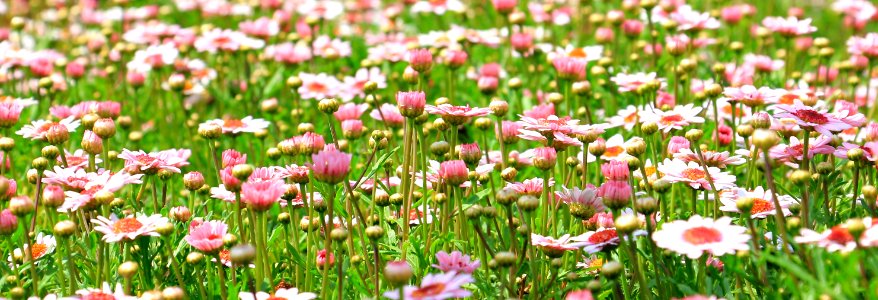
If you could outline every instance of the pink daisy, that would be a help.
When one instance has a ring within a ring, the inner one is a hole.
[[[653,233],[653,239],[658,247],[685,255],[691,259],[699,258],[706,253],[716,256],[735,253],[740,250],[745,250],[749,249],[748,243],[750,238],[745,227],[730,224],[733,219],[726,217],[722,217],[716,220],[709,218],[704,218],[698,215],[694,215],[687,220],[677,220],[663,224],[661,229]]]
[[[103,240],[109,243],[114,243],[120,241],[132,241],[143,236],[160,236],[156,231],[158,227],[168,222],[168,219],[159,214],[148,216],[142,214],[135,217],[130,216],[120,219],[114,214],[109,219],[103,216],[99,216],[95,219],[90,220],[95,224],[94,230],[103,234]]]

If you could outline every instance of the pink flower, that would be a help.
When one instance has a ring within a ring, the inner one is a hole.
[[[103,234],[103,241],[110,243],[114,243],[120,241],[132,241],[143,236],[159,236],[159,233],[155,231],[162,225],[168,222],[168,219],[158,214],[148,216],[140,214],[136,217],[131,216],[120,219],[113,215],[109,219],[103,216],[99,216],[91,221],[95,225],[94,230]]]
[[[206,221],[189,230],[189,234],[184,237],[184,238],[188,244],[202,252],[210,254],[215,253],[223,247],[223,239],[227,231],[227,225],[221,221],[215,220],[213,221]]]
[[[359,119],[364,112],[369,109],[369,105],[364,103],[362,104],[346,103],[341,105],[337,111],[333,113],[334,117],[339,121],[342,121]]]
[[[13,101],[2,101],[0,104],[0,127],[4,128],[8,128],[13,126],[19,121],[21,112],[23,108],[23,106]]]
[[[276,21],[273,20],[266,17],[261,17],[253,21],[244,21],[238,24],[241,31],[249,35],[258,37],[262,38],[266,38],[277,35],[280,30],[280,24]]]
[[[324,73],[317,74],[299,73],[298,76],[302,81],[302,85],[297,90],[302,99],[309,99],[320,100],[336,96],[342,84],[339,80],[334,77]]]
[[[690,149],[690,143],[685,137],[679,136],[673,136],[668,143],[667,150],[668,154],[672,155],[678,152],[683,149]]]
[[[445,182],[451,185],[455,186],[467,181],[469,172],[465,162],[461,160],[453,160],[449,161],[441,162],[438,172],[439,178]]]
[[[426,98],[425,93],[420,91],[405,92],[399,91],[396,96],[397,102],[397,106],[399,110],[401,115],[411,118],[419,117],[423,112],[426,104]]]
[[[506,14],[510,13],[516,8],[518,0],[491,0],[491,2],[496,10],[500,13],[502,14]]]
[[[555,165],[557,158],[557,154],[555,149],[551,147],[540,147],[533,150],[533,165],[540,169],[544,170],[548,170],[552,169]]]
[[[795,100],[794,104],[790,105],[784,104],[779,104],[773,107],[780,111],[774,115],[778,118],[790,118],[796,121],[799,126],[811,129],[827,136],[832,136],[834,132],[844,131],[852,126],[844,122],[833,115],[828,113],[818,111],[810,107],[803,104],[800,100]]]
[[[233,167],[237,165],[246,163],[247,155],[239,152],[233,149],[228,149],[223,151],[221,156],[222,160],[222,167],[225,168]]]
[[[615,207],[621,206],[618,204],[626,204],[630,201],[632,190],[630,185],[625,181],[610,180],[602,184],[598,189],[598,195],[603,199],[603,203],[612,207],[617,206]]]
[[[757,71],[767,73],[778,70],[782,69],[785,64],[783,60],[773,60],[770,56],[761,55],[747,54],[744,58],[744,65],[752,67]]]
[[[76,120],[72,117],[67,117],[58,122],[54,122],[43,120],[38,120],[34,121],[30,124],[24,126],[19,130],[15,132],[25,138],[33,140],[46,140],[50,129],[54,126],[62,126],[70,133],[75,132],[76,128],[80,125],[80,121]]]
[[[474,282],[472,276],[468,274],[452,272],[437,274],[429,274],[425,276],[421,282],[420,286],[408,286],[402,287],[403,291],[404,299],[400,299],[400,294],[398,289],[385,292],[382,296],[395,300],[415,299],[432,300],[439,300],[459,298],[465,298],[471,296],[471,292],[463,288],[463,285]]]
[[[627,162],[616,160],[604,163],[601,167],[601,173],[605,176],[607,180],[627,181],[629,177],[629,168]]]
[[[632,74],[619,73],[614,76],[610,78],[618,87],[619,92],[629,92],[634,91],[638,88],[643,85],[651,82],[656,79],[656,73],[645,73],[641,72]]]
[[[409,51],[407,55],[407,59],[410,66],[415,70],[421,73],[428,71],[432,66],[433,61],[432,53],[427,49],[415,49]]]
[[[8,209],[3,209],[0,213],[0,234],[7,235],[11,234],[18,229],[18,220],[16,216]]]
[[[533,36],[527,33],[518,32],[513,34],[510,38],[510,44],[517,52],[522,53],[526,53],[530,51],[533,46]]]
[[[544,180],[541,178],[530,178],[532,179],[527,179],[522,182],[510,183],[507,184],[507,187],[512,189],[522,195],[539,196],[542,192],[544,188],[543,184]],[[554,186],[554,179],[550,178],[548,186]]]
[[[135,151],[131,151],[124,148],[122,152],[117,157],[125,160],[125,169],[131,173],[143,172],[149,174],[153,174],[161,170],[170,171],[174,173],[181,173],[180,168],[189,164],[188,159],[192,152],[187,149],[172,149],[147,153],[141,150]]]
[[[584,290],[578,290],[569,292],[565,297],[565,300],[594,300],[594,298],[591,291],[586,289],[582,289]]]
[[[340,151],[332,145],[327,145],[323,150],[312,155],[312,160],[313,164],[310,166],[315,178],[319,181],[331,184],[336,184],[343,181],[350,170],[351,159],[351,155]]]
[[[722,172],[719,168],[713,167],[708,167],[706,173],[703,167],[696,162],[692,161],[687,162],[677,159],[671,160],[667,159],[658,166],[658,171],[666,176],[662,177],[672,183],[681,182],[685,183],[694,189],[698,189],[711,190],[711,185],[707,178],[709,173],[714,187],[718,190],[735,187],[735,176],[727,172]]]
[[[334,254],[330,253],[329,252],[328,254],[326,249],[322,249],[317,253],[316,258],[316,264],[318,268],[322,269],[327,263],[327,261],[330,267],[334,265],[335,261],[335,259]]]
[[[255,211],[260,212],[270,209],[284,194],[287,190],[287,187],[282,180],[277,179],[275,180],[269,180],[258,182],[247,182],[243,184],[241,188],[242,200],[246,203]]]
[[[431,114],[439,115],[446,121],[453,125],[460,125],[467,122],[470,118],[484,116],[492,113],[492,111],[488,108],[469,107],[469,105],[463,106],[455,106],[448,104],[442,104],[437,106],[429,105],[425,105],[425,111]]]
[[[860,55],[866,57],[870,59],[878,58],[878,33],[868,33],[862,37],[854,36],[848,39],[847,43],[848,51],[851,55]]]
[[[404,119],[397,106],[387,103],[383,103],[379,108],[373,109],[370,113],[370,117],[376,120],[382,121],[388,126],[393,128],[397,128],[403,125]]]
[[[312,58],[311,48],[306,43],[298,43],[294,44],[288,42],[275,45],[272,45],[265,48],[265,55],[274,59],[274,61],[287,64],[296,64],[308,61]]]
[[[581,206],[580,208],[590,209],[592,213],[603,212],[605,209],[601,197],[598,197],[597,193],[597,189],[590,185],[589,185],[584,189],[580,189],[577,187],[570,189],[563,187],[561,191],[555,192],[555,198],[564,203],[571,206]]]
[[[575,80],[582,79],[585,75],[586,62],[582,60],[577,59],[568,57],[558,57],[553,59],[552,63],[554,67],[558,73],[559,78],[569,80]]]
[[[269,127],[270,123],[264,119],[254,118],[252,116],[248,116],[242,119],[236,119],[232,118],[224,119],[217,119],[209,120],[201,124],[200,126],[211,125],[215,125],[221,127],[224,134],[236,135],[242,133],[256,133]]]
[[[780,97],[784,95],[787,91],[780,89],[775,89],[764,87],[757,88],[751,85],[745,85],[740,87],[728,87],[724,88],[722,100],[725,100],[731,103],[739,102],[751,107],[763,105],[767,103],[777,103]]]
[[[802,161],[804,153],[804,144],[795,136],[790,136],[790,144],[780,144],[773,147],[769,150],[770,157],[788,165],[794,168],[798,168],[799,166],[797,162]],[[831,154],[836,150],[830,144],[832,139],[830,137],[821,135],[817,138],[810,138],[808,148],[808,159],[812,158],[817,154]]]
[[[703,13],[695,11],[688,5],[684,5],[679,7],[669,15],[670,19],[678,23],[678,29],[682,31],[713,29],[716,29],[720,27],[719,21],[712,17],[711,17],[709,13]]]
[[[556,239],[548,236],[543,236],[533,233],[531,235],[531,244],[539,248],[544,252],[551,257],[560,257],[565,251],[578,250],[581,246],[581,242],[572,241],[569,234],[564,235]]]
[[[471,274],[480,266],[479,260],[471,261],[470,256],[464,255],[459,251],[454,251],[450,254],[444,251],[441,251],[436,254],[438,264],[432,266],[444,272],[455,272]]]
[[[761,24],[773,32],[789,37],[809,34],[814,32],[818,29],[811,25],[811,19],[800,20],[793,16],[785,18],[781,17],[766,17]]]
[[[633,37],[639,36],[642,32],[645,26],[641,21],[634,19],[627,19],[622,22],[621,27],[626,36]]]

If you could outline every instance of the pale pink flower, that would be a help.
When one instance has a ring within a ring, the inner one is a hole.
[[[159,214],[148,216],[141,214],[136,217],[131,216],[120,219],[114,213],[109,219],[103,216],[99,216],[91,221],[95,225],[94,230],[102,234],[104,242],[113,243],[123,241],[132,241],[140,237],[149,236],[160,236],[160,234],[156,231],[159,227],[168,222],[168,219]]]
[[[320,100],[336,96],[342,84],[339,80],[334,77],[324,73],[315,74],[305,73],[299,73],[298,76],[301,80],[302,84],[297,90],[302,99],[309,99]]]
[[[716,256],[736,253],[737,251],[749,249],[748,243],[750,238],[745,227],[732,225],[732,218],[722,217],[716,220],[709,218],[704,218],[698,215],[694,215],[687,220],[678,220],[662,224],[662,228],[653,234],[653,239],[658,247],[685,255],[691,259],[699,258],[706,253]]]
[[[243,183],[241,189],[242,201],[250,206],[255,212],[264,211],[271,208],[285,193],[287,191],[287,187],[282,180],[275,179],[269,180]]]
[[[223,247],[224,243],[223,239],[227,232],[227,226],[224,222],[217,220],[212,221],[206,221],[193,228],[190,228],[189,233],[184,238],[189,245],[198,250],[209,254],[214,253]]]
[[[49,129],[53,126],[59,125],[65,127],[69,133],[73,133],[80,125],[80,120],[74,120],[73,117],[68,117],[56,122],[41,120],[34,121],[30,124],[24,126],[19,130],[16,133],[27,139],[44,141],[46,139]]]
[[[388,126],[393,128],[397,128],[403,125],[405,118],[401,114],[397,106],[388,103],[384,103],[378,108],[372,110],[369,115],[376,120],[382,121]]]
[[[758,186],[752,190],[740,188],[733,188],[729,190],[725,190],[720,193],[720,200],[722,205],[719,209],[726,212],[742,213],[737,207],[737,200],[743,198],[748,198],[752,199],[753,203],[749,213],[751,218],[756,219],[761,219],[772,216],[776,214],[776,210],[773,199],[773,193],[769,190],[765,190],[762,186]],[[789,216],[793,213],[788,209],[792,205],[798,203],[793,197],[786,195],[778,195],[778,201],[781,205],[784,216]]]
[[[441,251],[436,254],[437,264],[431,265],[434,267],[444,272],[457,272],[469,274],[473,273],[480,265],[479,259],[472,262],[469,255],[464,255],[459,251],[454,251],[450,254],[444,251]]]
[[[702,166],[698,163],[693,161],[687,162],[677,159],[671,160],[667,159],[658,166],[657,170],[666,176],[662,178],[672,183],[681,182],[685,183],[693,189],[698,189],[711,190],[711,186],[708,177],[708,173],[713,182],[714,187],[718,190],[735,187],[735,176],[727,172],[723,172],[719,168],[713,167],[707,167],[708,172],[705,172]]]
[[[328,36],[323,35],[316,38],[312,44],[313,55],[328,58],[333,55],[337,57],[347,57],[351,55],[352,51],[350,42],[343,41],[337,38],[333,39]]]
[[[710,14],[705,12],[704,13],[693,10],[691,6],[687,5],[684,5],[679,7],[669,15],[670,19],[678,23],[678,27],[677,28],[682,31],[716,29],[720,27],[720,22],[716,19],[710,16]]]
[[[653,122],[653,123],[657,124],[659,129],[664,132],[667,133],[673,130],[680,130],[689,125],[695,123],[704,123],[704,118],[699,116],[699,115],[703,108],[694,106],[693,104],[675,106],[672,110],[664,111],[656,109],[646,109],[639,112],[640,120],[643,123]]]
[[[789,37],[804,35],[815,32],[817,28],[811,25],[811,18],[800,20],[792,15],[786,18],[780,17],[766,17],[761,24],[773,32]]]
[[[253,118],[252,116],[248,116],[241,119],[228,118],[226,119],[215,119],[206,121],[199,126],[215,125],[222,128],[223,133],[227,134],[236,135],[242,133],[254,133],[268,128],[271,122],[258,118]]]
[[[400,294],[398,289],[385,292],[382,296],[395,300],[415,299],[430,300],[437,300],[461,298],[466,298],[472,295],[471,292],[463,288],[463,285],[471,283],[474,281],[470,274],[451,272],[435,274],[427,274],[421,282],[420,286],[408,286],[402,287],[403,291],[404,299],[400,299]]]
[[[141,150],[133,151],[124,148],[117,158],[125,160],[125,169],[132,173],[144,172],[148,174],[157,172],[160,170],[165,170],[177,173],[181,172],[180,168],[189,164],[188,159],[191,154],[191,150],[185,149],[172,149],[147,153]]]
[[[795,120],[799,126],[811,129],[827,136],[832,136],[834,132],[844,131],[852,126],[846,123],[832,114],[819,111],[809,106],[804,105],[801,101],[795,100],[792,105],[782,104],[775,105],[774,108],[778,111],[774,116],[778,118],[789,118]]]
[[[654,72],[650,73],[639,72],[639,73],[628,74],[624,73],[618,73],[614,76],[610,78],[618,87],[619,92],[623,92],[622,93],[634,91],[638,88],[643,85],[651,82],[655,80],[659,80]]]

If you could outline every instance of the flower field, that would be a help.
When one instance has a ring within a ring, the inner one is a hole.
[[[0,0],[0,255],[0,299],[239,299],[272,300],[343,299],[692,299],[878,299],[878,44],[878,8],[870,0],[758,1],[710,0],[112,0]]]

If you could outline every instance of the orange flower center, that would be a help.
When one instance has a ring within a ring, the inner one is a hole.
[[[136,231],[143,227],[143,224],[135,218],[131,217],[127,218],[121,219],[114,223],[113,228],[115,233],[131,233]]]
[[[615,146],[613,147],[607,147],[604,154],[602,155],[605,157],[615,157],[622,153],[625,150],[620,146]]]
[[[588,56],[588,54],[581,48],[575,48],[567,53],[569,57],[583,58],[587,58]]]
[[[287,298],[275,296],[271,296],[268,298],[265,299],[267,300],[286,300]]]
[[[445,284],[441,283],[436,283],[421,287],[413,291],[411,295],[412,297],[417,299],[420,298],[425,298],[425,297],[438,295],[443,292],[445,288]]]
[[[660,123],[664,125],[671,125],[679,122],[684,121],[684,117],[678,114],[674,114],[676,115],[670,115],[664,116],[660,119]]]
[[[830,234],[825,238],[828,240],[838,244],[846,244],[853,241],[854,239],[853,237],[847,229],[837,226],[832,228]]]
[[[328,89],[327,89],[326,85],[323,84],[318,82],[313,82],[307,85],[309,90],[320,93],[324,93],[327,92]]]
[[[35,260],[43,256],[47,251],[48,250],[46,245],[44,244],[38,243],[33,245],[32,244],[32,249],[31,251],[33,259]]]
[[[223,121],[223,127],[230,128],[234,128],[232,129],[244,127],[244,123],[240,120],[236,119],[228,119]]]
[[[703,170],[694,168],[688,168],[682,172],[683,177],[693,181],[697,181],[705,178],[706,174]]]
[[[230,250],[226,249],[224,249],[219,252],[219,255],[221,262],[230,261]]]
[[[699,245],[718,242],[722,241],[722,235],[717,229],[711,228],[701,226],[688,229],[683,233],[683,239],[688,242],[695,245]]]
[[[773,209],[774,208],[772,203],[763,199],[754,198],[753,201],[753,205],[751,209],[751,214],[755,214],[765,212]]]
[[[594,233],[588,239],[589,242],[594,244],[603,243],[607,242],[617,237],[617,233],[616,230],[605,230]]]

